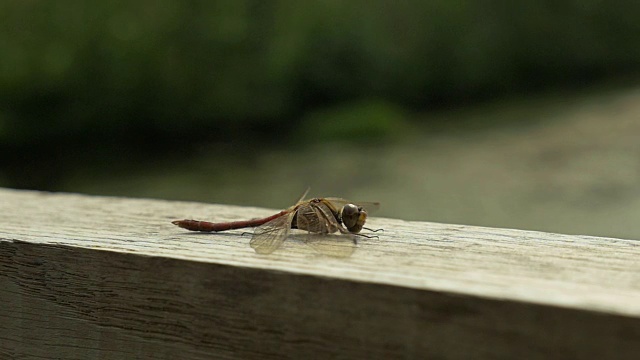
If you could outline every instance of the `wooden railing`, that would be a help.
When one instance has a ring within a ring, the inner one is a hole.
[[[274,210],[193,203],[21,191],[0,189],[0,359],[60,358],[77,359],[340,358],[509,358],[599,358],[640,358],[640,241],[374,218],[367,225],[385,230],[378,238],[360,239],[353,253],[319,251],[295,236],[270,255],[257,255],[249,246],[250,235],[242,235],[242,231],[214,234],[190,233],[171,224],[172,220],[186,218],[226,220],[265,216]]]

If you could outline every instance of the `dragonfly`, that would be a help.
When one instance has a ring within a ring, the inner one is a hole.
[[[268,217],[248,220],[224,222],[213,222],[194,220],[176,220],[171,223],[187,230],[205,232],[218,232],[236,229],[249,228],[255,228],[249,245],[259,254],[269,254],[278,249],[289,235],[291,229],[298,229],[307,231],[309,235],[326,235],[338,233],[344,235],[351,235],[367,237],[371,236],[360,233],[362,229],[377,231],[382,229],[373,230],[364,227],[368,214],[366,209],[375,210],[379,207],[379,203],[371,202],[353,203],[345,199],[330,197],[304,200],[309,190],[308,188],[295,204],[288,208]]]

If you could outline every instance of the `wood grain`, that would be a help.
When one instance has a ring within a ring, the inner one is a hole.
[[[337,257],[306,244],[299,236],[286,241],[284,247],[269,255],[257,255],[249,246],[250,236],[242,236],[241,230],[215,234],[190,233],[171,224],[175,219],[234,220],[270,215],[276,210],[182,202],[85,196],[0,189],[0,359],[60,358],[71,359],[157,358],[162,359],[339,357],[344,358],[517,358],[589,358],[600,357],[635,358],[640,351],[640,241],[374,218],[369,219],[368,226],[386,229],[378,238],[362,239],[348,256]]]

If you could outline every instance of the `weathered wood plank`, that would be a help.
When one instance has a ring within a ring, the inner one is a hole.
[[[339,258],[320,253],[295,237],[270,256],[258,255],[248,246],[249,238],[240,231],[216,234],[189,233],[172,225],[169,221],[184,218],[227,220],[268,215],[274,210],[191,203],[0,190],[0,358],[131,358],[202,359],[211,357],[242,358],[298,358],[306,355],[379,358],[398,357],[511,358],[525,354],[530,358],[587,358],[599,356],[635,358],[640,350],[640,242],[627,240],[373,218],[368,226],[386,229],[379,239],[362,239],[351,256]]]

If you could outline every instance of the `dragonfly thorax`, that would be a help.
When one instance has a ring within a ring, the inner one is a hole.
[[[349,232],[353,233],[357,233],[361,231],[366,221],[367,216],[367,212],[361,206],[357,206],[353,204],[347,204],[343,206],[340,212],[340,215],[342,222]]]

